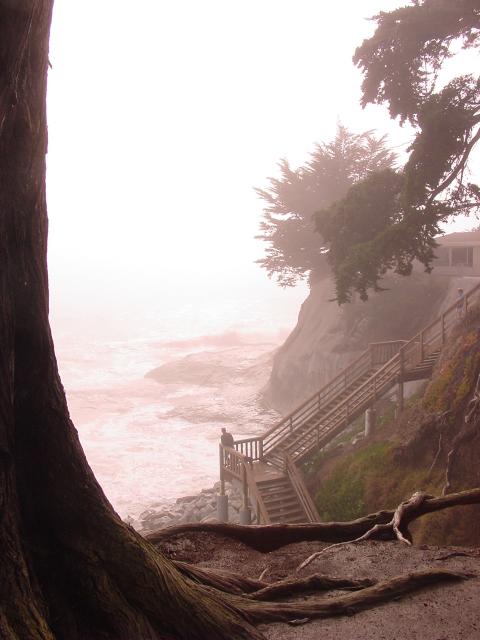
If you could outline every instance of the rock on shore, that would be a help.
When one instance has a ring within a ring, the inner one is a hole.
[[[203,489],[199,494],[185,496],[178,498],[175,503],[169,506],[152,507],[142,512],[137,521],[130,517],[125,520],[137,529],[141,534],[145,535],[162,528],[182,524],[200,522],[217,522],[217,495],[220,489],[220,485],[218,481],[212,488]],[[240,493],[232,484],[226,483],[226,493],[229,498],[229,523],[239,523],[239,512],[242,506],[242,498]]]

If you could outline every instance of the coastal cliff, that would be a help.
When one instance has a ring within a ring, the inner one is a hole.
[[[479,278],[435,276],[423,273],[415,273],[409,278],[390,276],[384,280],[384,291],[372,295],[366,303],[358,300],[340,307],[334,300],[333,283],[329,278],[322,279],[312,285],[309,295],[301,307],[296,327],[275,354],[270,378],[263,392],[264,401],[270,407],[285,414],[306,399],[352,361],[373,342],[404,339],[409,339],[424,327],[455,299],[457,287],[463,287],[466,291],[477,283]]]

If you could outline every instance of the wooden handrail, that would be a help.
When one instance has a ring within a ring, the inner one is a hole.
[[[238,453],[235,449],[225,446],[220,443],[220,462],[222,470],[226,472],[237,479],[242,480],[242,466],[246,458],[242,454]]]
[[[258,523],[266,524],[270,524],[271,520],[263,500],[258,489],[251,466],[252,465],[246,462],[244,467],[246,474],[250,497],[251,499],[255,499],[256,505],[255,510],[257,514],[257,519]]]
[[[323,407],[327,407],[339,393],[343,393],[361,376],[371,370],[373,366],[384,363],[385,359],[374,361],[373,354],[374,350],[384,344],[387,361],[391,355],[392,344],[399,348],[405,341],[389,341],[384,343],[374,343],[343,370],[315,393],[263,434],[263,455],[268,455],[269,451],[280,445],[287,431],[294,432],[300,427]]]
[[[373,399],[374,395],[381,394],[386,381],[394,379],[398,373],[398,365],[400,361],[400,357],[397,353],[393,358],[379,369],[367,380],[358,387],[349,395],[338,403],[326,414],[321,417],[322,424],[328,424],[329,421],[336,416],[348,416],[350,420],[354,419],[358,402],[355,401],[360,397],[370,403]],[[300,445],[301,441],[306,439],[310,435],[317,430],[317,424],[313,426],[299,435],[288,447],[288,451],[293,451]],[[372,388],[372,394],[368,393],[368,388]]]
[[[315,401],[322,392],[332,386],[342,378],[345,376],[345,370],[343,370],[322,387],[288,414],[282,418],[279,422],[274,425],[263,434],[264,438],[277,430],[278,427],[292,418],[303,408],[313,401]],[[361,355],[348,365],[349,368],[353,368],[370,353],[368,349],[361,354]]]
[[[263,436],[256,436],[252,437],[243,439],[235,440],[234,445],[236,451],[242,454],[247,456],[250,460],[261,460],[263,457]]]
[[[314,502],[311,497],[310,494],[305,485],[303,479],[299,470],[296,466],[291,456],[287,452],[285,455],[286,470],[292,485],[301,503],[307,517],[310,522],[320,522],[320,518]]]
[[[321,416],[321,427],[324,432],[324,425],[331,423],[336,415],[351,421],[358,413],[358,406],[363,407],[375,400],[399,376],[402,359],[406,369],[410,370],[423,361],[422,352],[426,355],[432,347],[441,348],[445,335],[455,323],[458,314],[457,309],[458,302],[454,302],[443,314],[408,341],[392,341],[401,344],[399,352],[375,372],[372,376],[334,406],[325,414]],[[317,447],[320,445],[320,426],[314,422],[313,415],[308,415],[307,419],[300,422],[295,429],[300,435],[286,448],[293,454],[305,441],[310,440],[313,448],[315,442],[311,434],[316,434]],[[466,294],[465,299],[471,302],[480,296],[480,283]],[[308,421],[313,421],[306,431],[300,432],[300,427]],[[274,444],[274,448],[281,447],[281,440]],[[432,336],[432,330],[437,330]],[[356,362],[366,355],[362,355]],[[401,351],[402,357],[398,356]],[[411,355],[415,356],[412,361]],[[343,374],[339,374],[338,378]]]
[[[219,444],[220,449],[221,477],[224,477],[225,472],[238,480],[243,481],[246,476],[250,498],[255,500],[256,504],[257,518],[259,516],[264,524],[270,524],[271,522],[268,512],[258,489],[253,473],[250,459],[232,448],[224,446],[225,445]]]
[[[348,366],[302,404],[262,435],[235,441],[235,449],[221,447],[221,459],[222,471],[240,480],[247,476],[249,493],[257,502],[257,511],[260,518],[267,522],[269,517],[255,481],[252,465],[253,460],[269,459],[269,455],[275,453],[276,465],[286,454],[285,469],[308,517],[318,518],[314,504],[306,490],[294,462],[303,458],[314,448],[324,446],[397,382],[423,371],[431,355],[439,352],[458,318],[458,300],[408,342],[404,340],[374,343]],[[480,298],[480,282],[465,295],[464,310]],[[396,353],[374,371],[375,366],[393,352]],[[362,377],[367,371],[371,373],[363,382]]]

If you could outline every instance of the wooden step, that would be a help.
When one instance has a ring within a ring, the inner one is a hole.
[[[293,493],[293,489],[289,496],[281,497],[266,499],[263,495],[262,498],[267,508],[271,507],[274,508],[279,505],[294,505],[292,504],[298,505],[299,503],[297,495]]]
[[[281,510],[277,510],[270,512],[269,510],[269,516],[272,521],[290,521],[290,519],[297,519],[302,518],[306,521],[306,517],[300,509]]]

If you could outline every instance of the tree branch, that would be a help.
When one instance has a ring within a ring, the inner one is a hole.
[[[480,128],[466,147],[461,159],[455,168],[445,180],[435,189],[431,193],[428,198],[428,203],[430,203],[456,179],[459,173],[463,172],[469,156],[474,146],[480,139]]]

